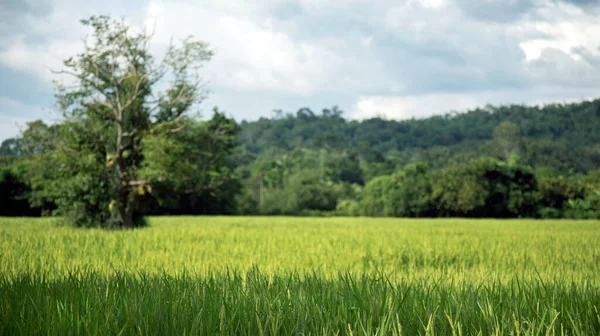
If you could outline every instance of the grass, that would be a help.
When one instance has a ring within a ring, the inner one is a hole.
[[[397,335],[490,335],[600,335],[600,221],[574,221],[326,218],[165,217],[151,219],[149,228],[127,231],[82,230],[53,226],[49,219],[0,219],[0,334],[201,334],[286,335],[290,334]]]

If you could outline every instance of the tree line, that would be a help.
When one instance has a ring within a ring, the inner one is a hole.
[[[336,148],[313,146],[298,147],[284,152],[266,147],[258,156],[247,152],[241,139],[245,129],[216,109],[212,118],[207,121],[187,120],[186,127],[169,139],[145,139],[154,143],[144,159],[154,161],[154,165],[165,165],[176,178],[169,181],[160,179],[161,168],[156,170],[157,181],[148,186],[138,186],[135,190],[140,206],[140,215],[185,214],[302,215],[433,217],[447,216],[511,218],[522,217],[545,218],[600,218],[600,169],[580,170],[544,164],[562,159],[553,151],[530,155],[532,139],[522,136],[518,125],[508,121],[501,122],[491,133],[490,139],[469,147],[470,153],[453,149],[444,164],[425,155],[427,148],[419,151],[408,160],[400,159],[397,153],[384,153],[369,148]],[[63,125],[48,126],[38,121],[30,123],[21,137],[4,141],[1,147],[2,163],[2,214],[7,215],[40,215],[44,213],[60,213],[61,204],[74,204],[87,210],[81,212],[81,224],[92,225],[107,219],[87,214],[101,214],[101,207],[111,207],[111,195],[102,193],[108,189],[93,185],[89,169],[82,173],[80,159],[65,154],[66,162],[52,161],[58,152],[44,144],[60,137]],[[111,163],[104,160],[91,160],[90,168],[106,169]],[[542,164],[531,166],[522,157],[539,159]],[[76,166],[64,171],[51,168],[68,163]],[[480,154],[473,148],[483,148]]]
[[[339,107],[325,108],[318,114],[305,107],[292,114],[277,110],[272,117],[238,123],[215,107],[211,119],[202,121],[191,113],[207,94],[198,70],[214,55],[206,43],[189,38],[171,46],[159,60],[147,52],[151,35],[134,32],[123,22],[104,16],[93,16],[81,22],[95,31],[82,53],[66,60],[60,73],[70,76],[76,85],[57,86],[57,102],[64,119],[50,126],[38,120],[27,124],[27,129],[18,137],[5,140],[0,147],[0,215],[22,216],[58,215],[71,225],[125,228],[145,226],[145,215],[182,214],[318,215],[429,217],[450,216],[471,217],[600,218],[600,100],[541,106],[492,106],[427,118],[398,121],[375,118],[359,121],[346,119]]]
[[[291,153],[272,159],[260,160],[244,168],[246,179],[242,179],[245,186],[238,206],[241,213],[280,215],[318,215],[417,217],[467,217],[512,218],[526,217],[537,218],[600,218],[600,168],[581,173],[570,170],[566,172],[552,167],[533,168],[522,161],[516,151],[522,143],[518,141],[511,142],[504,150],[498,143],[499,151],[506,151],[507,157],[502,159],[486,156],[467,158],[459,155],[440,168],[434,168],[425,161],[417,159],[399,168],[392,163],[372,164],[362,160],[359,154],[351,151],[331,152],[320,150],[295,149]],[[385,172],[368,176],[373,171]]]

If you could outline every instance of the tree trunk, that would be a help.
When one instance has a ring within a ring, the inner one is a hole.
[[[120,222],[118,224],[120,228],[132,228],[134,225],[131,210],[131,208],[128,203],[128,191],[126,186],[121,186],[118,191],[117,196],[117,204],[119,211]]]
[[[117,199],[120,217],[120,228],[133,228],[135,225],[133,218],[133,210],[129,201],[129,195],[130,189],[128,177],[126,173],[126,164],[122,155],[123,149],[123,110],[120,105],[118,100],[118,110],[116,111],[117,129],[116,149],[115,158],[117,165],[117,171],[120,182],[117,194]]]
[[[125,212],[123,219],[123,227],[128,229],[133,228],[136,226],[134,221],[133,218],[133,214],[130,208],[131,207],[126,207]]]

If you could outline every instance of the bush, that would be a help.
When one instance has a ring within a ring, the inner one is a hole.
[[[340,200],[337,205],[336,208],[336,214],[342,216],[359,216],[361,211],[360,205],[358,201],[354,200]]]
[[[540,218],[549,219],[556,219],[561,218],[565,215],[563,213],[560,209],[549,207],[544,207],[539,210],[538,214]]]
[[[566,206],[565,217],[575,219],[600,219],[600,190],[595,190],[584,199],[572,199],[568,201]]]

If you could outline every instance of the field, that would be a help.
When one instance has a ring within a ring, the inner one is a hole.
[[[213,334],[273,335],[277,334],[422,335],[595,335],[600,334],[600,221],[586,221],[321,218],[253,217],[163,217],[150,219],[150,227],[131,231],[85,230],[54,226],[50,219],[0,219],[0,334],[53,335],[82,334]]]

